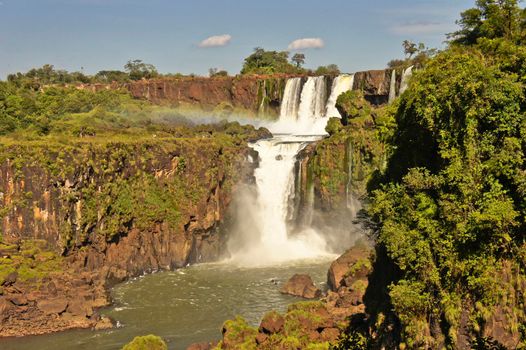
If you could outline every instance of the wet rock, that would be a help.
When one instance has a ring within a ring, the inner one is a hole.
[[[55,299],[41,300],[37,302],[37,307],[46,314],[59,314],[65,311],[68,305],[68,301],[64,298],[57,298]]]
[[[305,298],[309,299],[318,298],[321,296],[321,290],[315,286],[310,276],[305,274],[296,274],[281,288],[280,292],[284,294],[288,294]]]
[[[106,317],[102,317],[96,324],[94,328],[96,330],[102,330],[109,329],[113,328],[113,324],[110,318]]]
[[[264,317],[260,324],[259,331],[268,334],[272,334],[280,332],[283,329],[285,322],[284,318],[279,314],[274,311],[273,312],[267,313]]]

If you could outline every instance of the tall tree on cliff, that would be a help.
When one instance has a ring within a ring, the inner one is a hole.
[[[291,60],[295,63],[297,68],[300,68],[305,62],[305,55],[302,53],[297,53],[295,54],[294,54]]]

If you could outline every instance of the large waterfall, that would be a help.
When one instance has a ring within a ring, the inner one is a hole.
[[[323,237],[311,227],[305,227],[291,235],[288,225],[289,212],[294,209],[290,202],[295,193],[295,165],[298,153],[310,143],[322,138],[325,134],[325,127],[329,116],[340,116],[335,107],[337,98],[341,93],[352,89],[354,75],[342,75],[334,79],[330,96],[327,99],[327,77],[309,77],[303,85],[301,78],[292,78],[287,81],[282,102],[280,120],[267,126],[274,135],[271,139],[260,140],[250,145],[258,154],[258,167],[255,171],[255,190],[248,190],[239,206],[240,216],[237,231],[241,232],[230,240],[229,246],[233,261],[244,266],[256,266],[272,264],[292,260],[317,257],[327,255],[327,243]],[[243,240],[249,240],[246,245]]]

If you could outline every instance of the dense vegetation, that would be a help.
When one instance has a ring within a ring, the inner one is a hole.
[[[340,73],[338,66],[334,64],[330,64],[326,66],[320,66],[314,71],[302,67],[304,64],[306,59],[305,55],[301,53],[297,53],[293,55],[289,63],[289,52],[285,51],[269,51],[262,49],[264,48],[257,47],[252,54],[246,57],[240,74],[304,74],[327,75],[336,75]]]
[[[514,0],[479,0],[476,7],[464,12],[460,21],[461,29],[450,36],[452,41],[447,49],[425,63],[424,68],[416,72],[409,88],[394,106],[392,116],[397,123],[390,140],[390,158],[380,186],[372,192],[372,203],[368,210],[377,225],[378,252],[385,255],[381,262],[394,265],[394,272],[383,279],[387,289],[387,304],[370,302],[368,311],[373,314],[371,324],[378,338],[395,328],[403,347],[422,348],[461,347],[467,344],[497,344],[520,348],[526,346],[526,176],[526,84],[525,13]],[[497,330],[495,321],[504,319],[503,329]],[[377,266],[378,274],[385,270]]]

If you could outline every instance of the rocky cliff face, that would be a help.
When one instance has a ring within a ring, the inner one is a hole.
[[[9,311],[0,320],[0,336],[35,334],[78,327],[93,327],[100,321],[91,309],[108,304],[104,286],[149,271],[182,267],[190,263],[213,260],[218,258],[222,241],[218,226],[223,220],[237,183],[251,177],[252,169],[246,158],[251,151],[243,138],[221,134],[216,136],[206,133],[187,138],[154,138],[109,142],[80,142],[66,145],[56,144],[27,143],[2,147],[0,166],[0,197],[2,220],[1,230],[3,243],[0,247],[0,306]],[[41,242],[39,250],[25,249],[25,243]],[[27,315],[38,321],[36,326],[28,321]],[[70,313],[68,305],[78,305]],[[262,131],[253,137],[267,135]],[[48,303],[56,306],[47,309]]]

